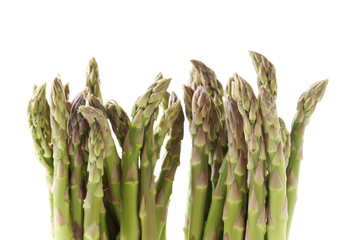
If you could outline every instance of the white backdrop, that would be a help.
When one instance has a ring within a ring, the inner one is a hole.
[[[187,84],[191,58],[201,60],[215,71],[222,84],[236,71],[256,88],[256,76],[247,50],[253,50],[263,54],[276,66],[278,83],[278,113],[286,122],[289,129],[298,98],[313,82],[329,78],[328,89],[312,118],[305,135],[304,158],[302,165],[296,211],[292,227],[291,239],[357,239],[360,219],[358,172],[360,167],[358,114],[359,110],[359,63],[360,45],[359,28],[360,16],[355,4],[344,1],[339,5],[321,1],[301,2],[301,4],[254,2],[250,4],[215,3],[199,1],[175,3],[163,2],[104,3],[100,4],[91,1],[66,4],[30,1],[7,3],[1,1],[0,6],[0,48],[1,116],[0,219],[1,239],[50,239],[49,208],[43,167],[36,160],[26,117],[27,104],[32,94],[33,85],[48,82],[48,94],[50,89],[50,83],[59,72],[64,82],[70,82],[71,98],[84,88],[86,67],[90,57],[94,56],[98,62],[104,100],[115,99],[128,113],[137,96],[142,94],[160,70],[165,77],[173,78],[170,88],[182,98],[182,84]],[[187,122],[180,165],[176,174],[168,219],[168,239],[183,239],[182,228],[187,197],[190,139]]]

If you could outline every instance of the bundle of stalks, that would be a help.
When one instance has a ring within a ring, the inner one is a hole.
[[[229,79],[225,92],[214,71],[201,62],[193,60],[189,84],[184,87],[184,97],[185,109],[192,141],[191,164],[188,203],[184,226],[185,239],[194,240],[202,239],[206,240],[221,239],[282,240],[289,239],[289,234],[297,197],[297,188],[299,180],[299,171],[302,158],[304,130],[318,103],[323,97],[328,81],[324,80],[316,83],[303,93],[299,99],[296,113],[289,133],[283,120],[278,116],[276,100],[278,94],[275,67],[268,59],[256,52],[249,52],[257,75],[258,96],[257,97],[249,83],[236,73]]]
[[[180,155],[184,118],[180,102],[175,93],[168,94],[167,89],[171,81],[159,74],[143,95],[138,98],[134,106],[130,119],[125,111],[113,100],[104,104],[100,88],[100,81],[97,63],[93,57],[89,63],[86,73],[86,88],[75,97],[73,101],[69,103],[69,84],[63,85],[58,74],[51,86],[50,103],[46,99],[46,84],[34,87],[34,91],[28,107],[28,119],[37,158],[46,170],[46,178],[48,185],[53,239],[61,240],[127,239],[131,240],[142,239],[157,240],[166,239],[166,219],[176,170],[180,163]],[[161,174],[156,178],[154,174],[156,163],[160,159],[162,146],[165,146],[162,161]],[[157,122],[160,104],[163,108],[163,114]],[[112,133],[117,137],[114,141]],[[120,147],[115,146],[117,141]]]
[[[44,167],[48,187],[53,238],[59,240],[104,240],[108,239],[129,240],[166,240],[167,216],[175,173],[179,165],[185,118],[180,102],[175,93],[167,93],[171,79],[164,78],[160,72],[144,94],[138,97],[131,112],[131,119],[114,99],[103,104],[98,67],[93,57],[86,69],[86,88],[69,103],[69,84],[63,85],[59,74],[52,83],[49,104],[46,99],[46,84],[35,86],[28,108],[28,120],[38,160]],[[190,178],[184,231],[186,240],[242,239],[261,240],[288,240],[297,198],[300,164],[302,159],[304,132],[317,105],[324,95],[328,81],[324,80],[314,84],[300,96],[295,116],[289,132],[284,121],[278,116],[276,99],[278,93],[275,67],[268,59],[256,52],[249,52],[257,75],[258,97],[250,84],[236,73],[230,78],[224,90],[214,71],[200,61],[192,60],[189,85],[184,86],[184,102],[191,138]],[[162,161],[160,173],[156,178],[154,171],[160,157]]]

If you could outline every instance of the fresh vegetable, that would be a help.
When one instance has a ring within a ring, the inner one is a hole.
[[[163,78],[161,74],[157,75],[154,82],[142,96],[138,98],[133,108],[131,121],[125,111],[113,99],[103,105],[98,66],[93,57],[89,63],[86,74],[86,88],[69,103],[69,84],[63,85],[58,75],[52,84],[50,106],[47,102],[45,95],[45,84],[35,88],[28,107],[28,120],[37,158],[46,170],[46,178],[48,183],[54,239],[68,240],[143,239],[166,239],[166,218],[176,170],[180,163],[180,153],[184,119],[180,101],[174,93],[170,94],[166,92],[171,80]],[[163,153],[161,174],[156,178],[154,171],[157,161]],[[159,114],[159,105],[165,108],[158,124],[156,120]],[[113,130],[120,147],[118,149],[112,135]],[[166,141],[164,153],[160,152]]]
[[[167,92],[171,80],[159,73],[143,95],[136,99],[130,118],[125,110],[113,99],[105,103],[101,91],[98,65],[95,59],[91,58],[87,67],[85,88],[69,103],[70,91],[69,84],[63,85],[59,74],[52,83],[49,104],[46,99],[46,84],[35,86],[28,107],[27,116],[37,158],[44,167],[48,187],[53,239],[64,240],[166,240],[167,215],[176,171],[180,163],[181,145],[184,133],[184,115],[180,101],[176,94]],[[184,238],[188,240],[240,239],[249,240],[288,240],[296,202],[305,129],[317,105],[321,100],[328,84],[327,80],[317,82],[300,96],[290,132],[283,120],[278,116],[276,99],[278,94],[276,71],[273,63],[261,54],[249,51],[257,76],[258,97],[248,82],[236,73],[229,78],[225,91],[213,70],[200,61],[192,60],[189,83],[183,87],[185,111],[191,137],[190,175],[187,207],[185,215]],[[159,161],[161,165],[160,174],[156,177],[154,171]],[[170,239],[174,238],[170,232]]]

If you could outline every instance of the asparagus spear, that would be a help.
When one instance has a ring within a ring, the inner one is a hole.
[[[110,237],[108,228],[108,224],[106,218],[106,208],[104,204],[104,199],[102,199],[102,201],[100,203],[100,228],[99,226],[100,232],[100,240],[103,240],[114,239],[114,237]]]
[[[120,181],[121,177],[121,160],[118,156],[114,141],[111,136],[111,132],[110,128],[108,124],[106,124],[107,136],[110,136],[109,145],[110,152],[105,158],[105,168],[104,175],[103,188],[106,189],[104,199],[104,210],[108,209],[108,214],[107,218],[110,227],[108,229],[109,237],[112,239],[120,236],[120,221],[122,208],[121,207],[121,185]],[[101,99],[90,93],[89,92],[87,97],[89,102],[89,105],[100,110],[104,115],[106,117],[108,117],[106,108],[102,105]]]
[[[185,112],[188,122],[191,123],[192,121],[193,116],[192,115],[192,99],[194,94],[194,90],[189,86],[183,85],[184,97]],[[183,229],[184,233],[184,237],[188,240],[189,219],[190,213],[190,201],[187,202],[185,217],[185,224]],[[189,185],[189,191],[188,196],[190,196],[191,192],[191,180],[190,178]]]
[[[220,112],[220,118],[223,122],[225,117],[224,112],[223,98],[224,94],[224,90],[221,83],[217,78],[215,72],[203,63],[197,60],[191,60],[193,67],[190,73],[190,87],[195,90],[200,86],[203,86],[206,92],[208,93]]]
[[[277,95],[277,90],[276,71],[274,65],[265,57],[257,52],[249,51],[256,72],[258,76],[257,79],[258,88],[260,89],[261,87],[262,86],[269,91],[272,96],[276,101]]]
[[[153,134],[153,125],[154,117],[151,118],[150,124],[145,135],[145,139],[144,148],[142,149],[141,162],[141,194],[142,198],[140,210],[140,216],[142,224],[142,239],[158,239],[161,235],[162,229],[165,223],[160,223],[160,218],[163,214],[163,212],[159,215],[157,211],[155,214],[155,198],[156,192],[153,173],[154,171],[156,161],[159,157],[161,147],[165,137],[176,119],[178,114],[181,109],[180,100],[178,100],[175,94],[172,94],[170,102],[171,106],[165,106],[168,107],[155,130],[155,134]],[[165,171],[162,171],[161,179],[162,183]],[[166,103],[166,99],[162,99],[162,105]],[[164,96],[169,100],[166,93]]]
[[[74,99],[72,103],[68,124],[69,136],[68,147],[68,151],[70,158],[70,185],[71,207],[71,215],[73,223],[74,240],[83,239],[83,203],[85,192],[84,179],[83,174],[83,170],[85,163],[83,151],[82,147],[82,142],[86,140],[86,132],[88,128],[88,124],[82,115],[78,110],[80,106],[85,105],[86,102],[84,93],[80,92]]]
[[[160,104],[160,108],[161,107],[163,111],[167,111],[166,110],[168,107],[169,106],[170,94],[169,92],[166,92],[164,95]]]
[[[63,85],[64,92],[65,96],[65,100],[68,101],[69,100],[70,92],[69,83],[65,83],[67,84]]]
[[[191,60],[193,67],[190,74],[190,80],[189,84],[194,91],[197,87],[202,86],[205,90],[210,96],[213,102],[216,107],[213,108],[214,113],[211,113],[209,125],[210,154],[209,159],[209,163],[211,167],[211,173],[209,176],[212,183],[212,190],[214,190],[216,186],[218,180],[219,174],[218,172],[222,162],[222,157],[218,157],[222,155],[222,151],[227,151],[226,134],[225,124],[224,107],[223,100],[224,92],[223,88],[221,84],[217,78],[215,72],[203,63],[199,61],[195,60]]]
[[[69,113],[67,112],[65,95],[63,86],[59,74],[53,82],[52,86],[50,104],[50,119],[53,150],[54,170],[53,192],[54,222],[54,238],[57,239],[72,240],[73,234],[71,224],[69,189],[69,164],[70,164],[67,151],[67,124]]]
[[[286,240],[286,225],[288,216],[287,209],[286,184],[286,175],[285,158],[283,148],[284,144],[282,140],[279,120],[277,114],[277,110],[275,100],[268,90],[263,87],[261,87],[259,99],[261,114],[264,125],[264,129],[266,136],[266,149],[269,161],[268,172],[269,170],[269,188],[267,224],[267,233],[266,238],[269,240]]]
[[[225,106],[225,112],[228,136],[228,155],[229,163],[227,175],[228,178],[227,183],[229,187],[226,197],[226,208],[223,209],[226,211],[226,217],[224,223],[224,235],[227,234],[230,239],[243,239],[245,228],[244,222],[246,209],[247,195],[246,172],[247,174],[246,165],[245,153],[247,150],[246,144],[244,139],[242,119],[236,103],[232,97],[228,96]]]
[[[188,231],[188,235],[185,239],[201,239],[203,234],[203,227],[204,227],[208,185],[209,173],[208,168],[208,161],[210,149],[209,128],[210,115],[213,110],[211,110],[215,107],[210,97],[203,87],[199,86],[193,95],[192,102],[192,121],[190,124],[190,130],[193,141],[193,146],[191,160],[191,182],[189,198],[189,205],[190,209],[187,218],[189,222],[188,230],[185,228],[185,233]]]
[[[165,113],[164,116],[168,116],[163,118],[165,119],[169,118],[169,116],[174,115],[170,119],[175,118],[170,129],[170,137],[165,147],[164,161],[163,162],[159,178],[156,184],[157,189],[156,198],[156,207],[157,239],[162,240],[166,239],[166,222],[168,206],[170,201],[170,196],[172,192],[172,186],[174,179],[176,169],[180,164],[180,158],[181,142],[183,138],[184,124],[184,115],[180,103],[180,101],[174,93],[172,93],[169,100],[169,106],[167,111],[171,111],[169,113]]]
[[[109,155],[110,150],[108,146],[110,138],[107,135],[108,127],[106,118],[100,110],[90,106],[80,106],[79,111],[90,125],[90,130],[88,143],[89,151],[89,156],[87,169],[89,174],[86,197],[84,203],[84,240],[93,240],[100,239],[100,237],[107,234],[106,224],[104,216],[103,196],[104,196],[103,184],[104,164],[106,156]]]
[[[165,111],[158,124],[155,130],[155,134],[154,139],[155,147],[154,151],[156,158],[154,159],[159,160],[161,147],[163,144],[165,137],[173,126],[175,121],[176,121],[179,114],[180,114],[181,108],[181,103],[179,99],[177,97],[175,93],[172,93],[169,99],[170,101],[169,105]],[[155,162],[153,162],[153,166],[155,166]]]
[[[284,150],[283,148],[285,160],[285,167],[287,167],[289,162],[289,159],[291,151],[291,138],[289,133],[287,129],[284,121],[279,116],[279,121],[281,129],[281,132],[282,140],[284,144]]]
[[[123,146],[124,140],[129,128],[130,122],[129,118],[124,110],[120,107],[116,101],[113,100],[108,102],[105,105],[107,115],[111,123],[113,131],[115,134],[121,147]]]
[[[50,111],[48,103],[46,99],[46,83],[38,87],[35,85],[33,95],[28,106],[28,111],[27,113],[29,125],[35,148],[36,155],[41,164],[45,167],[47,184],[49,192],[50,209],[51,215],[52,235],[53,233],[53,195],[51,190],[53,181],[54,170],[52,152],[51,138],[50,117]]]
[[[100,81],[99,74],[98,65],[94,57],[92,57],[89,62],[87,67],[86,74],[86,85],[88,93],[88,94],[92,94],[100,99],[101,104],[102,102],[102,97],[100,89]]]
[[[248,234],[251,239],[264,239],[266,226],[264,215],[266,189],[264,183],[264,159],[260,157],[261,149],[262,129],[261,127],[262,123],[259,108],[259,104],[251,87],[247,82],[238,75],[234,74],[235,93],[238,107],[243,119],[243,130],[248,152],[247,153],[247,168],[249,176],[248,212]]]
[[[154,158],[156,157],[154,153],[155,146],[153,130],[154,116],[151,116],[149,124],[145,133],[144,140],[144,144],[141,150],[140,179],[140,193],[141,201],[140,210],[141,228],[142,232],[140,237],[145,240],[155,240],[157,236],[156,230],[157,226],[155,208],[155,196],[156,192],[153,171],[153,167],[152,162],[155,162]]]
[[[126,135],[123,146],[123,164],[122,187],[122,198],[123,207],[121,225],[121,237],[128,240],[139,239],[140,233],[139,229],[138,208],[138,161],[140,149],[142,148],[144,139],[144,133],[145,129],[148,125],[152,115],[154,114],[162,99],[170,82],[170,79],[165,79],[158,79],[150,86],[145,94],[138,99],[133,109],[133,119],[130,125],[128,133]]]
[[[101,111],[105,116],[106,117],[107,117],[107,113],[105,108],[103,104],[102,103],[101,99],[97,97],[93,94],[92,93],[88,93],[87,97],[88,103],[89,101],[89,106],[91,106],[100,110],[101,110]]]
[[[306,91],[300,96],[297,107],[297,112],[294,118],[292,125],[291,134],[290,132],[292,142],[289,163],[287,167],[287,186],[288,208],[288,214],[289,216],[287,230],[287,240],[289,237],[290,229],[293,215],[297,198],[297,190],[299,178],[300,164],[303,157],[303,140],[305,128],[308,123],[309,123],[311,115],[312,115],[316,107],[318,102],[320,102],[325,92],[329,80],[324,80],[318,82],[314,84]]]
[[[212,198],[209,211],[206,222],[205,222],[203,239],[205,240],[220,239],[222,235],[223,227],[222,218],[222,214],[224,207],[224,205],[226,190],[224,191],[221,186],[225,186],[224,181],[226,177],[226,171],[225,173],[220,171],[220,173],[219,180],[215,189],[212,193]],[[227,164],[229,164],[228,161],[223,161],[223,168],[226,168]]]
[[[154,137],[155,139],[155,145],[156,161],[159,157],[160,153],[160,149],[163,143],[166,136],[170,131],[170,136],[175,133],[173,132],[178,130],[180,126],[175,125],[177,124],[181,124],[180,115],[184,115],[183,114],[180,101],[177,97],[175,93],[172,93],[168,100],[169,100],[168,106],[163,115],[157,127],[156,128]],[[172,165],[173,160],[170,163],[169,154],[165,154],[163,160],[163,162],[160,174],[156,184],[157,190],[158,192],[162,186],[166,176]],[[168,140],[166,147],[165,146],[166,153],[168,152],[169,148],[170,141]],[[178,147],[177,145],[173,148]],[[176,130],[171,130],[174,128]],[[152,164],[155,166],[155,163]],[[181,138],[180,141],[181,143]]]

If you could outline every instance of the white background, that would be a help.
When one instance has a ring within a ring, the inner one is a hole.
[[[358,115],[359,111],[360,63],[359,8],[350,2],[343,1],[339,4],[315,1],[292,4],[285,2],[254,2],[250,4],[214,3],[200,1],[175,3],[163,2],[134,2],[130,4],[96,3],[90,1],[72,4],[27,1],[8,4],[2,1],[0,5],[0,80],[1,84],[0,127],[1,150],[0,181],[0,219],[1,239],[50,239],[49,208],[43,167],[36,160],[26,117],[27,104],[32,94],[33,85],[48,82],[48,94],[51,80],[60,72],[64,83],[70,82],[71,98],[84,88],[87,62],[93,55],[98,62],[104,100],[115,99],[129,112],[137,96],[143,93],[158,72],[162,71],[164,76],[173,78],[170,88],[182,98],[182,84],[187,83],[191,59],[199,59],[214,69],[220,81],[225,85],[228,78],[236,71],[256,88],[256,75],[247,51],[252,50],[262,53],[276,66],[278,83],[278,111],[289,127],[296,108],[297,100],[301,93],[316,81],[329,78],[328,89],[312,118],[305,135],[304,158],[301,171],[298,202],[292,228],[291,239],[359,239],[358,232],[360,219],[358,172],[360,167]],[[190,140],[187,121],[181,163],[177,171],[168,218],[168,239],[183,239],[182,229],[183,225],[188,181]]]

